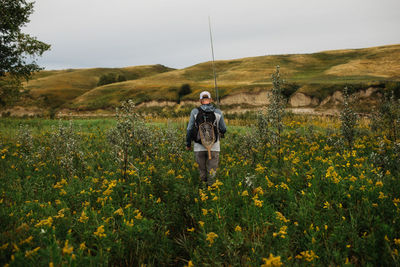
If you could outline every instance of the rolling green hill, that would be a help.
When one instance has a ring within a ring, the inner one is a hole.
[[[262,56],[237,59],[216,61],[217,78],[221,99],[240,94],[254,94],[268,90],[271,86],[270,75],[274,72],[276,64],[281,66],[281,75],[291,89],[290,94],[297,92],[321,100],[336,91],[342,89],[344,85],[349,85],[355,91],[368,88],[372,86],[385,87],[388,81],[398,84],[400,80],[400,44],[368,48],[327,51],[309,54],[297,54]],[[54,108],[66,108],[76,110],[86,110],[107,109],[115,107],[123,100],[132,99],[138,104],[150,101],[177,101],[177,92],[182,84],[190,84],[193,93],[185,96],[182,100],[197,100],[198,93],[203,90],[214,91],[214,83],[211,62],[205,62],[182,69],[173,69],[160,65],[143,66],[109,69],[102,68],[90,69],[77,69],[57,71],[41,71],[25,86],[30,92],[30,102],[25,99],[25,103],[31,105],[40,104]],[[127,81],[97,86],[100,76],[109,73],[121,74],[126,77]]]
[[[100,77],[108,74],[121,75],[128,80],[134,80],[164,72],[173,70],[173,69],[160,65],[149,65],[147,66],[138,66],[122,68],[104,68],[82,69],[74,69],[55,71],[42,71],[36,74],[31,81],[28,82],[25,87],[30,93],[30,97],[34,100],[33,103],[41,102],[43,104],[53,108],[61,107],[67,103],[73,102],[75,98],[97,87]]]

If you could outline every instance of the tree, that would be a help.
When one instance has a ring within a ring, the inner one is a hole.
[[[191,89],[190,84],[182,84],[178,92],[178,105],[180,102],[182,97],[191,93],[192,92]]]
[[[29,17],[33,12],[33,2],[29,3],[25,0],[0,0],[0,88],[0,106],[5,106],[18,96],[22,80],[29,80],[33,73],[43,69],[35,62],[35,57],[41,56],[44,52],[50,49],[50,45],[43,42],[39,41],[34,37],[21,32],[21,28],[25,26],[29,21]]]
[[[122,74],[109,73],[107,74],[103,74],[99,79],[97,86],[100,86],[109,84],[118,82],[122,82],[127,80],[125,76]]]
[[[100,78],[98,83],[97,86],[107,85],[108,84],[115,83],[116,81],[116,75],[112,73],[107,73],[109,74],[103,74]]]
[[[120,75],[117,75],[117,82],[122,82],[127,81],[126,77],[122,74],[118,74]]]

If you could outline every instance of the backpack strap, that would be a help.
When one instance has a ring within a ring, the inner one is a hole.
[[[204,112],[203,108],[202,110],[201,107],[197,107],[198,113],[197,112],[195,120],[195,124],[198,128],[199,125],[197,125],[197,116],[199,116],[199,114],[203,114]]]

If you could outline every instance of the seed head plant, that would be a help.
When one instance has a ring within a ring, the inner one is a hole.
[[[260,146],[261,147],[265,149],[267,145],[266,143],[260,140],[260,135],[258,126],[254,131],[253,127],[247,131],[243,135],[239,136],[239,141],[237,145],[238,149],[238,150],[244,157],[245,158],[251,160],[252,165],[254,165],[257,159],[257,155],[259,151]],[[265,156],[265,151],[264,154]]]
[[[181,150],[182,144],[182,138],[180,134],[181,132],[175,127],[170,123],[168,123],[167,127],[160,132],[160,141],[158,142],[161,146],[163,143],[166,148],[166,153],[169,155],[181,156],[182,154],[182,148]]]
[[[120,166],[123,178],[126,178],[126,173],[129,166],[133,166],[135,168],[132,161],[135,155],[140,156],[148,157],[155,151],[152,142],[153,132],[146,124],[143,118],[136,112],[133,100],[129,100],[121,103],[120,107],[116,109],[116,113],[115,118],[117,122],[115,127],[109,130],[107,134],[107,138],[112,148],[114,157]]]
[[[263,153],[265,157],[267,144],[269,144],[270,138],[269,126],[269,122],[267,114],[265,109],[258,112],[256,118],[256,132],[254,136],[255,142],[259,142],[261,144],[257,144],[263,148]]]
[[[34,160],[34,150],[33,139],[32,134],[30,128],[26,125],[20,125],[18,131],[18,143],[20,146],[20,153],[23,159],[23,161],[27,166],[31,166]]]
[[[122,102],[120,107],[116,109],[116,113],[115,118],[117,122],[115,127],[109,130],[107,134],[107,138],[112,148],[114,158],[120,166],[123,177],[126,178],[126,174],[129,164],[131,164],[129,156],[133,154],[134,148],[135,133],[134,128],[139,119],[138,114],[134,111],[135,106],[132,100],[128,100],[130,101]]]
[[[346,143],[349,150],[351,150],[353,146],[356,135],[356,127],[358,118],[357,115],[351,107],[350,104],[349,99],[348,88],[344,86],[343,95],[343,108],[340,113],[341,129],[340,127],[342,136]]]
[[[283,82],[280,76],[280,67],[277,65],[275,73],[273,73],[271,77],[273,86],[271,92],[268,97],[269,97],[269,104],[266,112],[262,112],[258,114],[257,123],[257,131],[261,142],[268,142],[274,149],[276,151],[279,162],[281,162],[282,156],[282,136],[285,124],[283,120],[286,114],[285,110],[286,104],[286,100],[283,94],[282,87]]]
[[[84,163],[84,154],[81,150],[81,139],[76,130],[71,119],[65,126],[60,119],[57,127],[52,127],[52,132],[50,138],[50,156],[53,162],[59,165],[63,171],[65,171],[67,175],[74,176],[77,172],[79,167],[82,167]]]

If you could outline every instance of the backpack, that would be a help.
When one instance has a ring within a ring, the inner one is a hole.
[[[218,139],[218,132],[217,121],[215,113],[212,111],[205,111],[199,107],[198,108],[198,113],[195,120],[195,123],[192,134],[192,139],[197,143],[202,143],[201,140],[199,130],[199,125],[200,125],[205,122],[211,123],[213,127],[216,142]]]

